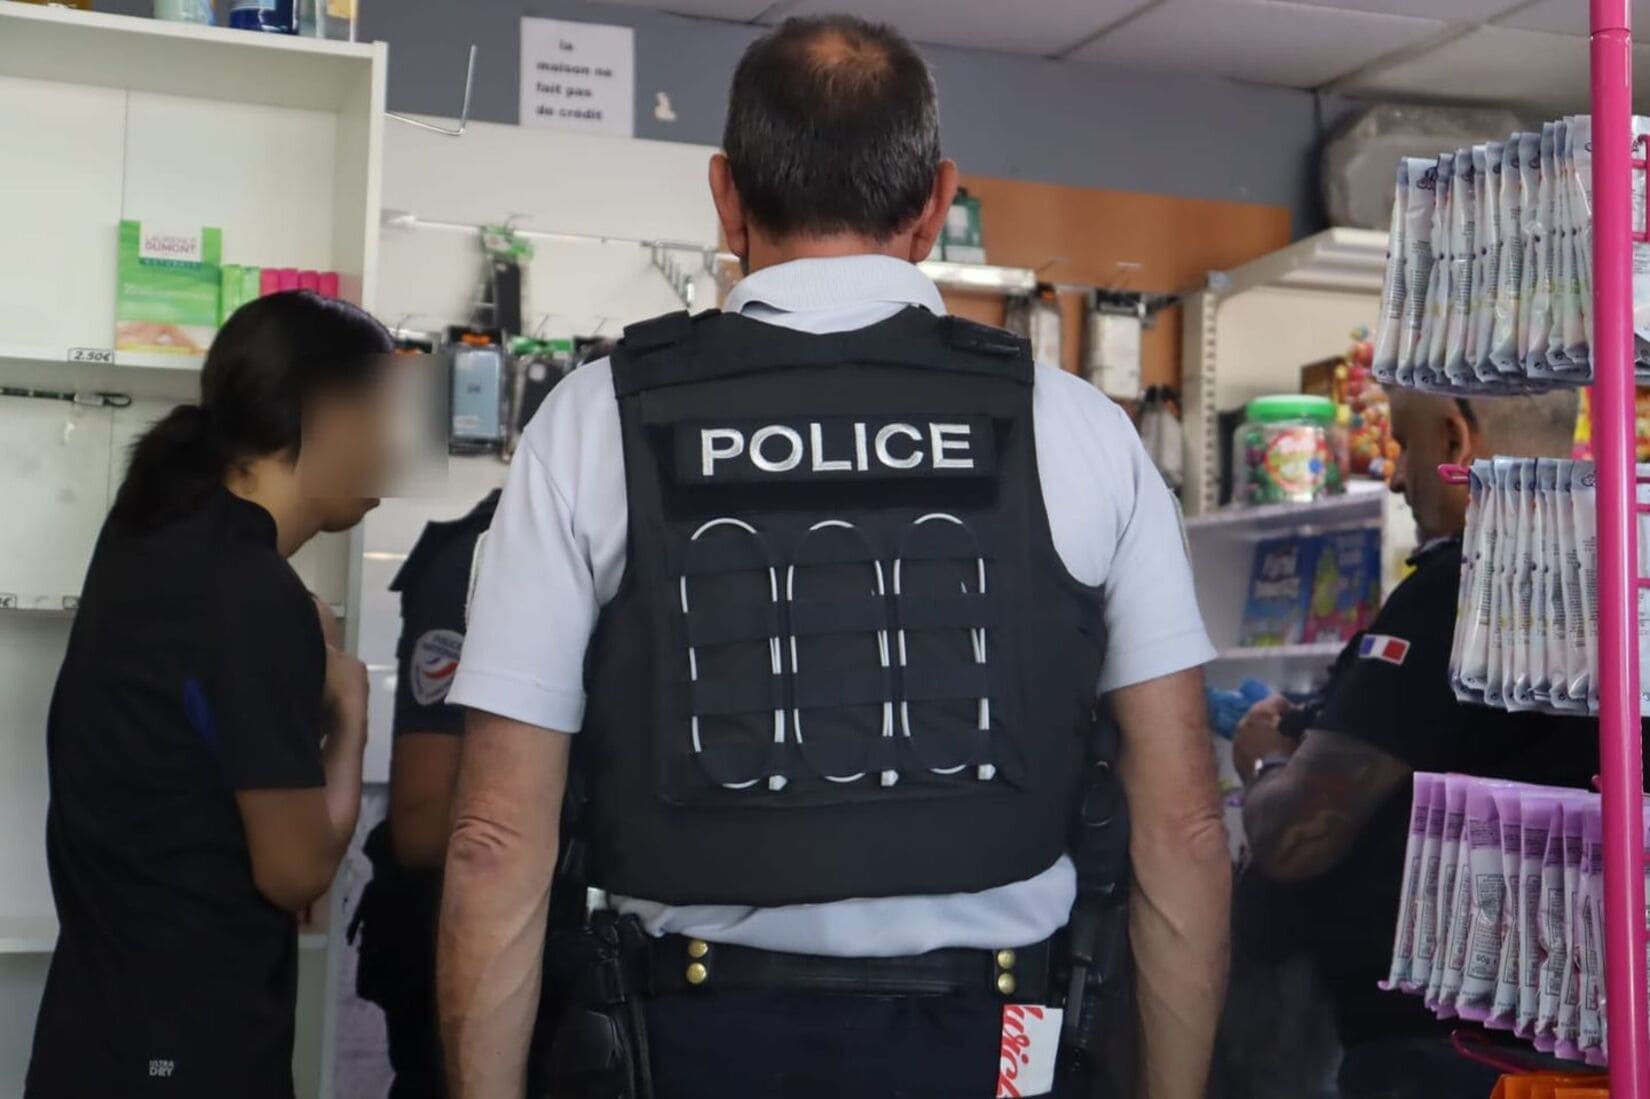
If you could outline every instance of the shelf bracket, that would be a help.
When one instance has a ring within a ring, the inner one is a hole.
[[[469,47],[465,81],[461,106],[456,127],[445,127],[430,123],[417,118],[395,112],[386,112],[386,116],[408,125],[423,129],[446,136],[461,137],[466,131],[470,113],[473,84],[478,53],[478,46],[472,43]]]

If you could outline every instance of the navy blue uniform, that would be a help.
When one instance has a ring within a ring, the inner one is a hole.
[[[439,870],[405,868],[394,861],[387,820],[370,833],[365,849],[374,866],[374,877],[364,894],[356,918],[363,932],[357,993],[384,1008],[390,1059],[396,1075],[389,1099],[439,1099],[445,1092],[435,1011],[434,947],[440,895]],[[402,631],[397,649],[398,670],[393,733],[463,734],[464,710],[445,702],[462,650],[471,568],[477,544],[491,522],[499,494],[495,490],[462,519],[428,524],[391,586],[402,598]]]

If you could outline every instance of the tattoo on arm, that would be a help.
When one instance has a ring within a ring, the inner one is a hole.
[[[1344,734],[1310,730],[1289,763],[1256,783],[1246,794],[1243,818],[1250,849],[1257,865],[1267,876],[1279,881],[1299,881],[1325,873],[1340,860],[1387,797],[1412,773],[1409,767],[1386,752]]]

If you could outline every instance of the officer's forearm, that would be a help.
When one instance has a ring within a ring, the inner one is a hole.
[[[1200,672],[1190,670],[1118,690],[1109,696],[1122,733],[1120,771],[1129,802],[1131,859],[1134,874],[1129,925],[1136,969],[1142,1063],[1140,1093],[1149,1099],[1199,1099],[1203,1095],[1226,978],[1231,869],[1213,754],[1207,728]]]
[[[1217,1022],[1226,983],[1231,867],[1223,824],[1218,815],[1201,814],[1179,823],[1156,827],[1136,821],[1130,839],[1135,881],[1131,896],[1130,931],[1136,969],[1142,1058],[1139,1093],[1145,1099],[1197,1099],[1203,1095]]]
[[[527,1051],[538,1003],[549,882],[553,871],[561,796],[565,781],[569,737],[490,715],[472,714],[466,735],[454,809],[454,826],[447,852],[438,953],[438,1004],[447,1070],[454,1099],[516,1099],[523,1093]]]

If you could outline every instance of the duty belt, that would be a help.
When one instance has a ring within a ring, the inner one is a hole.
[[[1057,987],[1053,970],[1057,956],[1052,939],[1022,947],[993,950],[950,948],[905,957],[836,957],[776,952],[673,935],[648,941],[647,990],[654,996],[722,991],[809,991],[840,994],[921,996],[960,993],[991,993],[1008,1002],[1050,1004],[1049,995]]]

